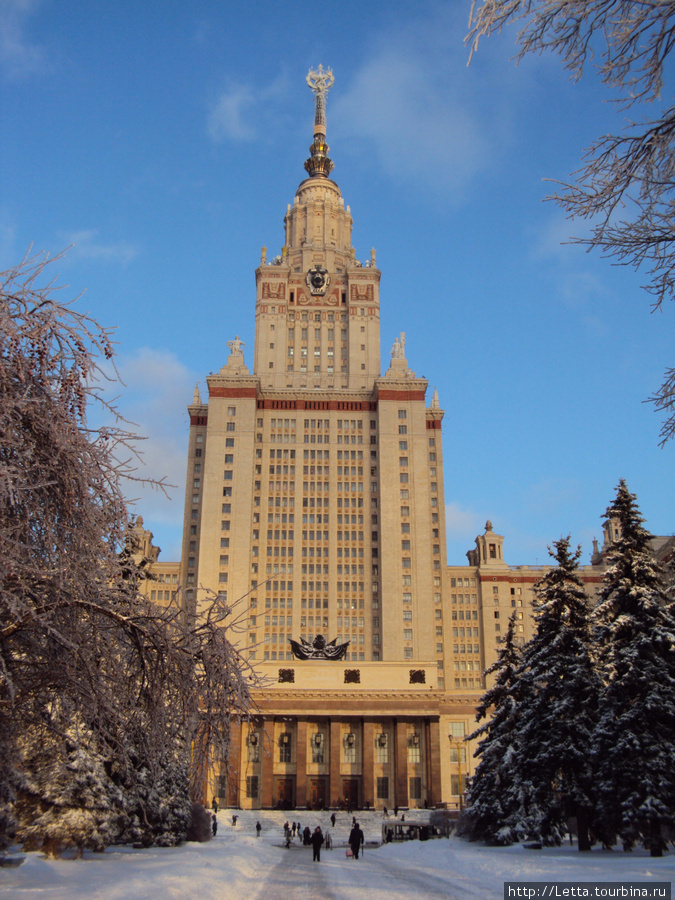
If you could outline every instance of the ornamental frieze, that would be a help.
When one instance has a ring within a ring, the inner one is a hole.
[[[339,305],[339,292],[337,288],[322,296],[309,296],[306,292],[299,290],[297,295],[296,304],[300,306],[325,306],[334,307]]]
[[[366,302],[374,300],[374,288],[372,284],[365,284],[361,285],[357,284],[350,284],[350,302]]]
[[[262,299],[271,299],[280,300],[285,298],[285,291],[286,287],[285,283],[278,283],[274,284],[269,282],[263,282],[262,287]]]

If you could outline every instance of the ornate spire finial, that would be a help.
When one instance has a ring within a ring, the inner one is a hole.
[[[306,78],[307,83],[315,95],[315,116],[313,136],[314,140],[310,148],[311,157],[305,162],[305,167],[310,176],[328,176],[333,168],[333,163],[328,157],[329,148],[325,141],[326,129],[326,94],[335,81],[331,68],[324,71],[321,64],[317,70],[310,69]]]

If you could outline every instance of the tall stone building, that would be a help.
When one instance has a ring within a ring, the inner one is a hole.
[[[330,173],[333,167],[326,141],[325,99],[334,78],[320,68],[307,77],[315,96],[315,121],[306,174],[286,212],[282,253],[268,260],[265,248],[256,272],[255,335],[252,370],[246,363],[243,343],[234,337],[226,365],[207,378],[208,398],[196,394],[192,403],[182,569],[186,599],[198,610],[205,589],[238,604],[248,626],[240,637],[270,684],[260,702],[261,720],[240,730],[237,775],[218,788],[221,797],[240,805],[331,804],[341,798],[353,804],[436,803],[442,799],[439,702],[445,689],[444,590],[446,564],[441,411],[436,395],[427,402],[427,382],[408,367],[404,334],[395,338],[384,376],[380,360],[380,275],[374,250],[360,262],[351,241],[352,215]],[[296,659],[289,639],[313,649],[317,634],[330,646],[348,645],[341,659]]]
[[[221,804],[254,808],[276,806],[458,806],[475,749],[461,742],[474,726],[474,708],[485,687],[483,671],[493,662],[509,617],[515,610],[519,640],[530,638],[532,587],[546,569],[506,565],[502,538],[488,522],[465,566],[447,566],[442,431],[443,414],[436,392],[428,398],[428,383],[410,368],[404,333],[395,338],[383,375],[380,357],[380,275],[374,249],[361,262],[351,242],[352,215],[330,173],[333,167],[326,141],[325,100],[333,75],[320,67],[307,76],[315,97],[315,120],[306,173],[286,211],[282,252],[269,259],[264,247],[256,273],[255,336],[251,369],[238,336],[229,342],[229,358],[217,374],[208,375],[206,399],[196,390],[191,406],[181,579],[185,598],[197,614],[207,594],[221,594],[235,608],[241,627],[239,639],[266,685],[256,693],[257,714],[253,721],[235,725],[229,769],[214,760],[206,797],[217,796]],[[580,571],[591,591],[600,581],[603,555],[596,550],[595,564]]]

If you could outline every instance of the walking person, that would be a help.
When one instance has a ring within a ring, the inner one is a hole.
[[[262,827],[259,821],[258,820],[255,827],[256,829],[256,836],[259,837],[262,829]]]
[[[357,821],[354,821],[354,824],[350,833],[348,840],[352,853],[354,859],[358,859],[361,848],[364,842],[364,834]]]
[[[218,825],[216,813],[214,812],[212,815],[212,833],[214,837],[216,836],[217,832],[217,827]]]
[[[324,838],[320,827],[318,825],[311,836],[311,842],[313,849],[313,861],[320,861],[320,852],[321,846],[324,842]]]
[[[336,816],[334,812],[333,812],[330,818],[331,824],[334,829],[336,821]]]

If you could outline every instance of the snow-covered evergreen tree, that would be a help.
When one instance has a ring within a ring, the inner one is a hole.
[[[650,535],[644,526],[635,498],[622,479],[606,515],[615,527],[615,537],[608,549],[609,565],[593,616],[598,668],[604,684],[599,701],[600,714],[593,740],[596,805],[596,832],[609,845],[618,836],[628,850],[641,841],[655,855],[660,855],[663,844],[661,828],[675,825],[675,622],[668,608],[660,570],[650,551]]]
[[[123,816],[123,795],[107,775],[103,758],[91,730],[86,727],[77,713],[71,713],[64,729],[59,730],[64,721],[63,710],[57,710],[50,722],[23,735],[21,742],[22,768],[26,773],[17,803],[18,824],[17,837],[27,845],[40,847],[49,856],[59,856],[64,848],[76,847],[80,857],[85,848],[102,850],[118,837]]]
[[[518,753],[518,727],[519,711],[517,695],[517,672],[520,666],[520,653],[515,641],[515,613],[510,619],[496,661],[484,674],[495,676],[494,684],[486,690],[477,709],[476,721],[487,720],[466,739],[481,739],[475,754],[479,761],[468,787],[467,800],[468,807],[462,816],[458,831],[473,840],[484,840],[500,843],[511,843],[516,837],[510,824],[517,805],[517,799],[513,777],[514,763]]]
[[[519,836],[539,840],[547,845],[560,844],[570,816],[577,818],[580,851],[590,849],[588,830],[592,807],[591,741],[596,720],[596,705],[600,686],[590,656],[589,601],[577,571],[581,548],[572,553],[568,536],[555,542],[549,552],[556,563],[534,587],[535,632],[523,649],[521,665],[516,675],[519,698],[518,735],[519,748],[514,767],[514,779],[518,789],[519,805],[510,823]]]

